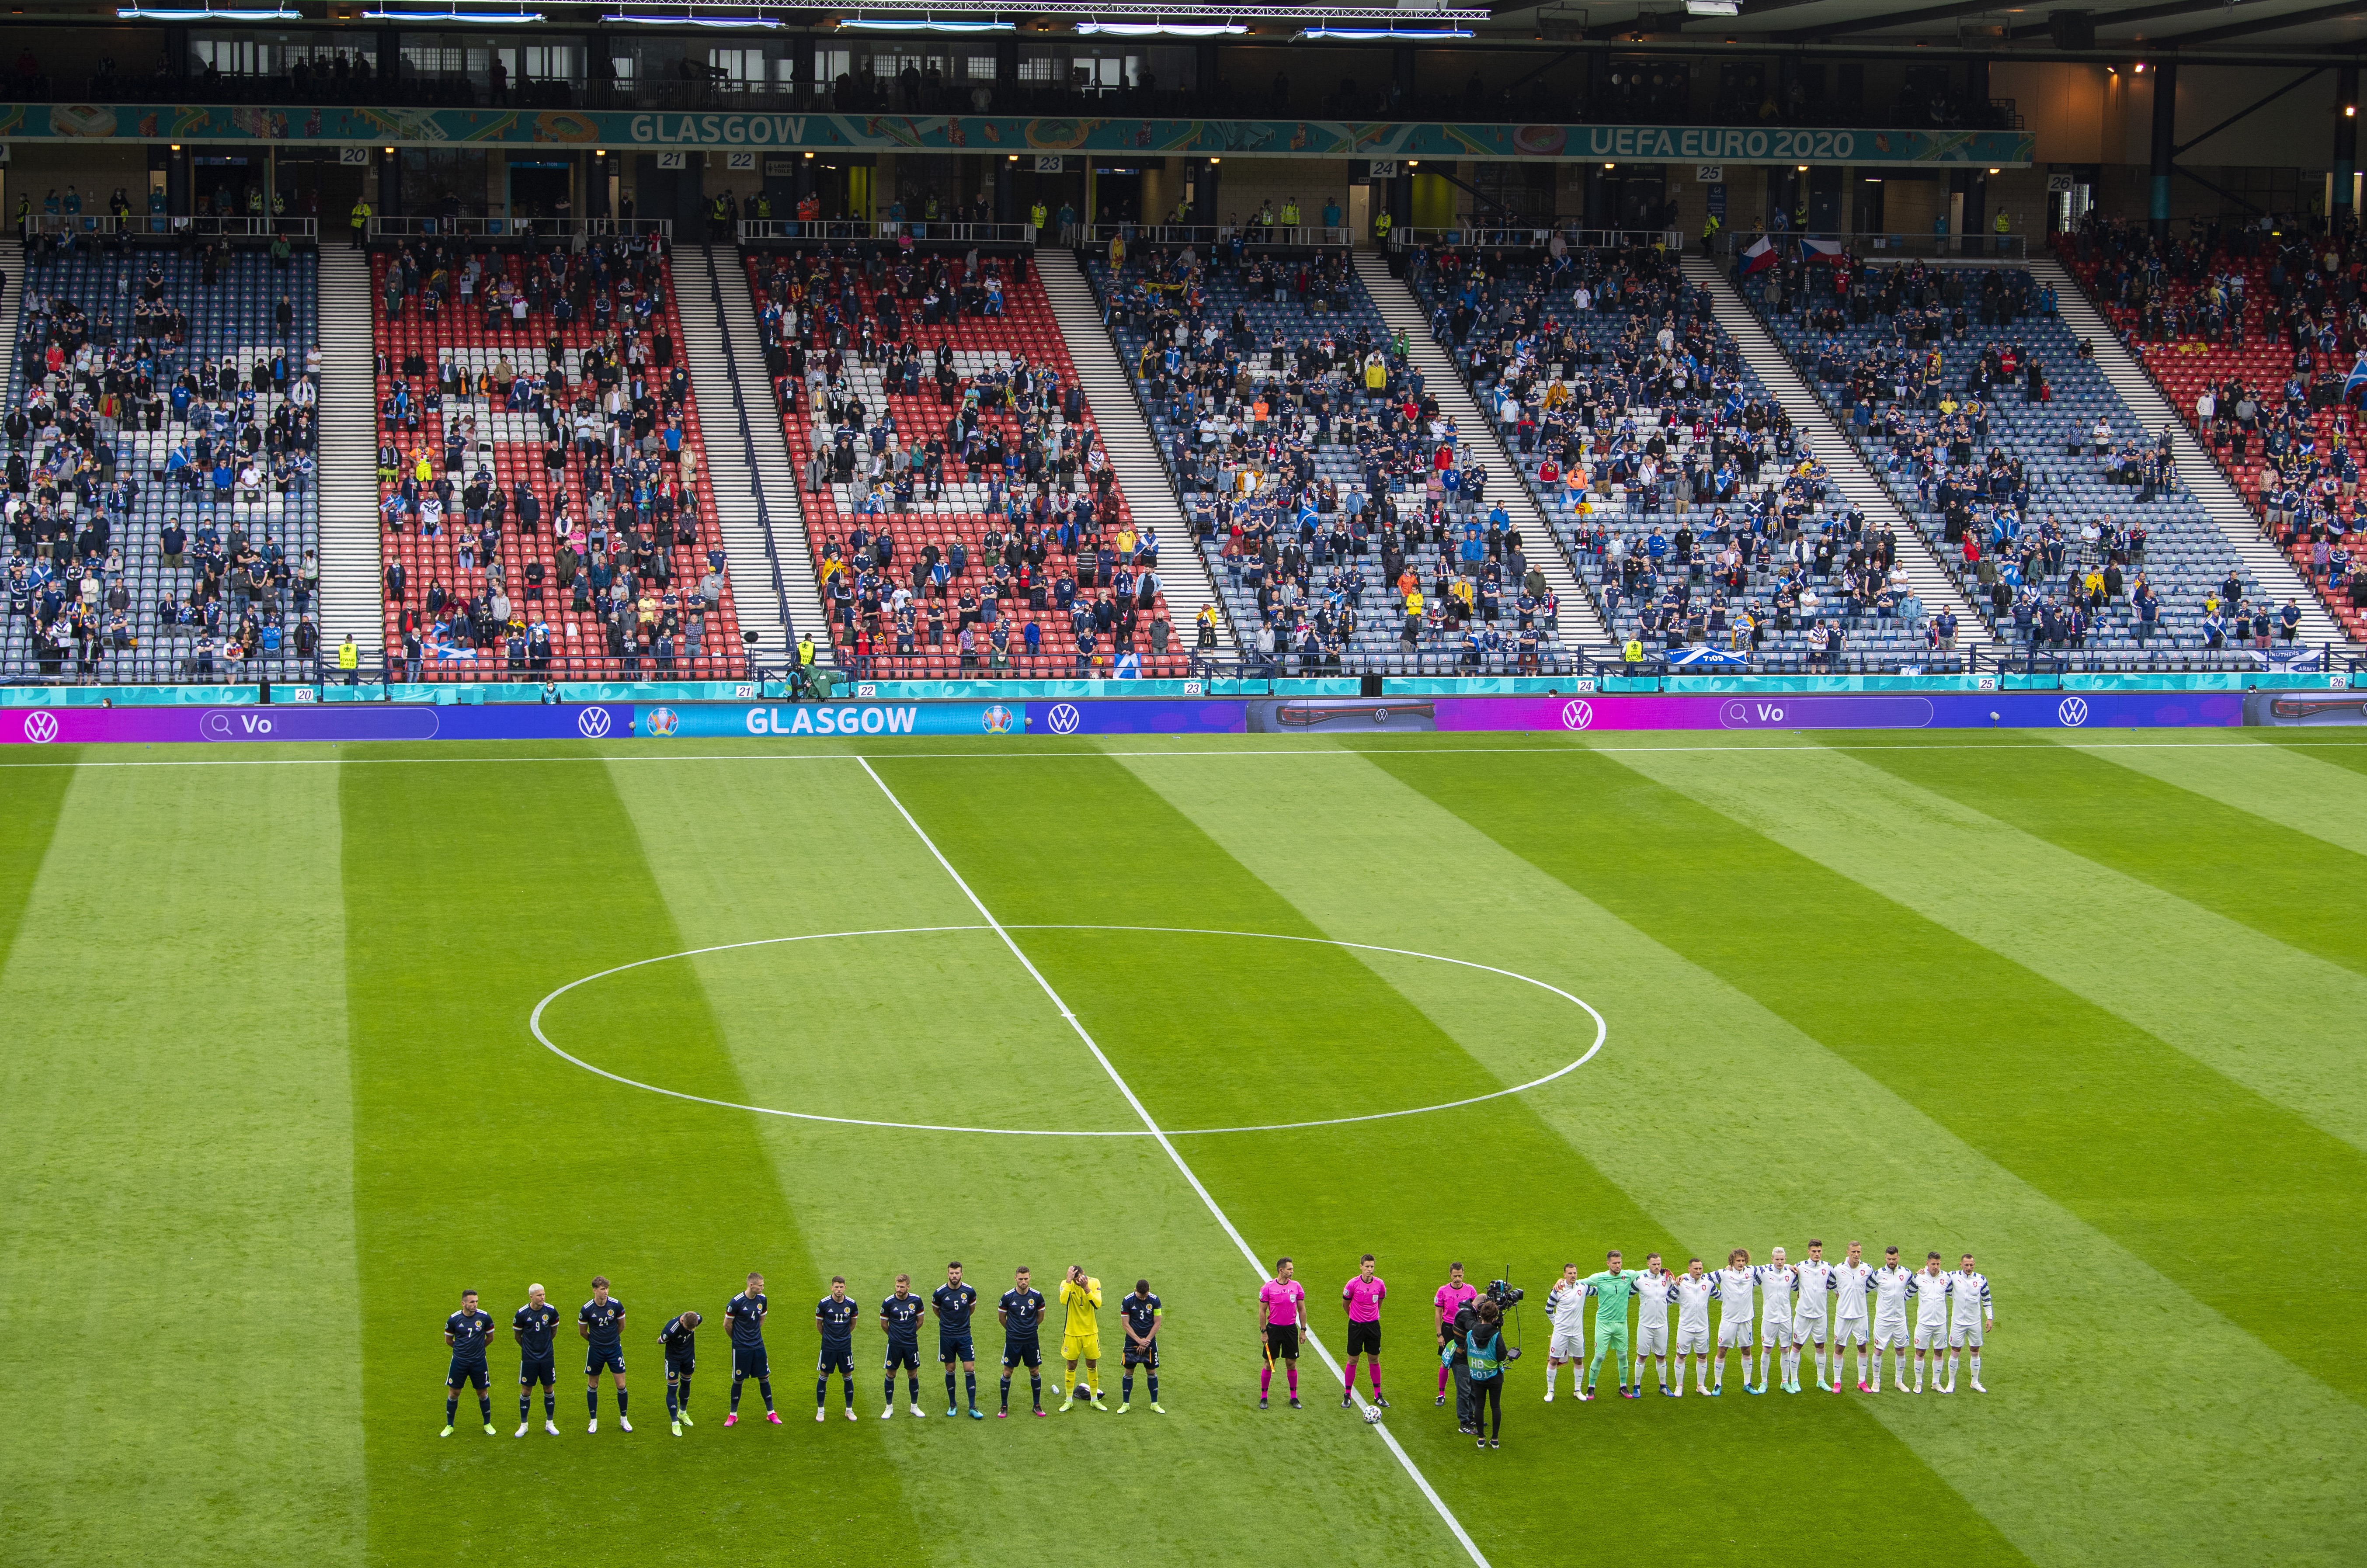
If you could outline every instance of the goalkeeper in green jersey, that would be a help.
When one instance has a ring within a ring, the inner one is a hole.
[[[1580,1281],[1587,1294],[1595,1299],[1595,1348],[1588,1366],[1583,1399],[1592,1400],[1598,1373],[1606,1354],[1611,1354],[1621,1398],[1639,1397],[1640,1389],[1631,1391],[1625,1379],[1629,1359],[1629,1309],[1641,1271],[1622,1269],[1623,1254],[1614,1249],[1606,1254],[1606,1269]]]

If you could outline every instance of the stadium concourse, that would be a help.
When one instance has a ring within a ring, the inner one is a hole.
[[[900,253],[885,245],[833,247],[757,246],[744,259],[772,396],[802,488],[808,545],[840,662],[860,677],[914,678],[992,675],[1182,675],[1202,632],[1173,626],[1161,587],[1161,548],[1189,547],[1139,529],[1088,408],[1059,323],[1026,254]]]
[[[316,466],[319,374],[314,257],[310,249],[213,246],[145,250],[71,235],[36,239],[18,269],[23,293],[6,300],[17,329],[6,385],[7,501],[6,622],[0,628],[0,680],[119,683],[310,679],[319,636],[312,606],[320,575]]]
[[[575,250],[509,249],[427,237],[373,254],[381,536],[388,658],[412,679],[735,679],[748,672],[734,616],[734,589],[705,467],[699,412],[683,356],[670,260],[660,236],[642,233]]]

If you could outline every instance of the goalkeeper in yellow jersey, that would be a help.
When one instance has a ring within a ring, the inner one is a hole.
[[[1093,1408],[1106,1411],[1098,1386],[1099,1343],[1096,1313],[1102,1302],[1101,1281],[1086,1275],[1081,1265],[1071,1265],[1059,1289],[1059,1299],[1066,1313],[1061,1354],[1066,1365],[1067,1385],[1060,1408],[1064,1412],[1070,1408],[1082,1390]],[[1085,1367],[1084,1382],[1079,1382],[1076,1371],[1081,1358]]]

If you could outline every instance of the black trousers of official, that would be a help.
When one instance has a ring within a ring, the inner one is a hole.
[[[1467,1428],[1475,1424],[1476,1416],[1467,1361],[1458,1359],[1451,1364],[1455,1390],[1455,1405],[1459,1428]]]

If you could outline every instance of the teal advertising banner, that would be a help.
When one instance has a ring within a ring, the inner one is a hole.
[[[127,140],[220,142],[252,141],[396,146],[479,145],[661,150],[798,148],[878,152],[1063,152],[1294,157],[1537,159],[1834,164],[1947,164],[2017,166],[2030,163],[2036,137],[2024,131],[1868,130],[1665,126],[1025,117],[849,115],[828,113],[701,113],[475,108],[411,109],[338,107],[124,106],[13,105],[0,111],[0,141]]]

